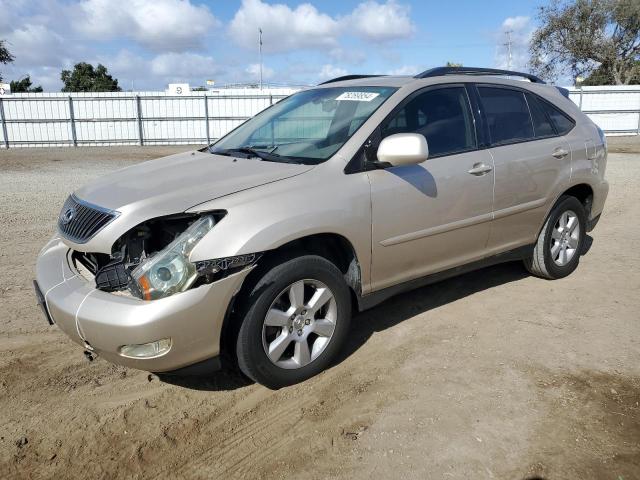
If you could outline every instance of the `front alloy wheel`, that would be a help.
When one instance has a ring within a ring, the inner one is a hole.
[[[278,388],[300,382],[317,374],[329,366],[344,342],[349,327],[351,312],[351,301],[349,289],[340,270],[326,258],[309,255],[290,259],[265,270],[263,275],[248,292],[239,299],[247,310],[242,316],[236,343],[236,353],[239,366],[243,373],[255,381],[271,388]]]
[[[270,360],[278,367],[288,369],[303,367],[316,359],[325,349],[330,342],[335,329],[337,313],[337,305],[333,294],[327,286],[318,280],[307,279],[297,281],[287,287],[280,293],[267,312],[264,322],[262,336],[263,346]]]

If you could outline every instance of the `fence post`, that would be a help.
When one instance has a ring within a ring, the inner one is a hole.
[[[3,135],[5,148],[9,150],[9,142],[6,124],[5,117],[4,107],[2,98],[0,98],[0,119],[2,126]]]
[[[273,95],[271,94],[269,95],[270,105],[273,105]]]
[[[582,110],[583,100],[583,88],[581,83],[580,87],[579,104],[579,109]]]
[[[209,117],[208,104],[208,97],[205,93],[204,96],[204,105],[205,119],[206,125],[205,125],[207,144],[209,145],[211,144],[210,135]]]
[[[142,114],[141,103],[141,99],[139,95],[135,95],[136,103],[136,110],[138,127],[139,141],[139,146],[143,146],[144,142],[143,135]]]
[[[74,147],[77,147],[77,135],[76,130],[74,110],[73,105],[73,101],[71,95],[69,95],[68,99],[69,107],[69,111],[71,131],[73,144]]]

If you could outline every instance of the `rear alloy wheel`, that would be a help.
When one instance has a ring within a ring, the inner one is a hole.
[[[577,268],[585,237],[587,215],[584,207],[580,201],[574,197],[562,196],[550,213],[540,233],[531,257],[524,260],[526,268],[533,274],[542,278],[553,279],[563,278],[571,273]]]
[[[567,210],[562,214],[556,222],[551,232],[550,247],[550,254],[555,264],[561,267],[569,264],[578,251],[581,231],[579,221],[576,213],[571,210]]]
[[[236,352],[239,366],[243,373],[255,381],[271,388],[278,388],[300,382],[317,374],[329,366],[345,340],[349,326],[351,311],[350,292],[339,269],[326,259],[316,256],[302,256],[275,266],[266,272],[243,301],[248,308],[242,319],[236,343]]]

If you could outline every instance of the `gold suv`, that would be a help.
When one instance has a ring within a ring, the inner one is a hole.
[[[192,373],[219,368],[222,358],[236,364],[250,378],[274,389],[310,378],[330,365],[347,336],[351,314],[371,307],[397,293],[482,266],[521,259],[532,274],[552,280],[568,275],[577,268],[587,232],[598,222],[609,188],[604,176],[608,148],[602,131],[567,98],[566,91],[546,84],[535,76],[515,72],[468,68],[437,68],[413,77],[348,75],[297,93],[268,108],[206,148],[139,164],[107,175],[71,194],[61,210],[56,236],[43,248],[37,260],[36,292],[47,318],[83,347],[89,357],[99,355],[112,362],[153,372]]]

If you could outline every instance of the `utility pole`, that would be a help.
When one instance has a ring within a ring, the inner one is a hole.
[[[511,35],[513,32],[513,30],[509,30],[505,32],[505,33],[507,37],[507,41],[504,45],[507,47],[508,51],[508,70],[512,70],[512,42]]]
[[[260,67],[260,90],[262,90],[263,86],[263,70],[262,51],[262,43],[263,45],[262,38],[262,30],[260,26],[259,29],[259,47]]]

